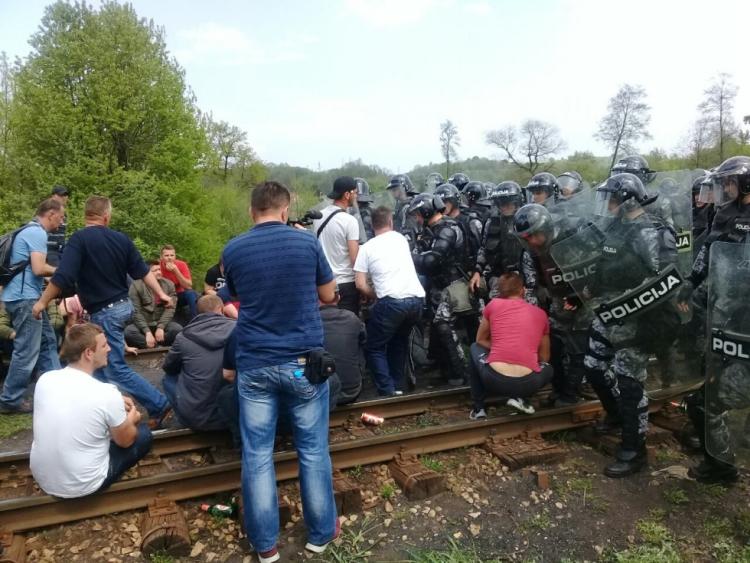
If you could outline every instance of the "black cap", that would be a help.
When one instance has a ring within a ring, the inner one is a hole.
[[[52,195],[65,196],[69,196],[69,192],[68,188],[62,185],[55,185],[52,189]]]
[[[350,191],[357,191],[357,184],[354,178],[350,176],[343,176],[336,179],[333,184],[333,190],[326,196],[329,198],[334,200],[338,199],[346,193]]]

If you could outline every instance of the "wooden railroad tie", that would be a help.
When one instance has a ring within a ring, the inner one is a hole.
[[[514,438],[504,438],[492,437],[488,438],[483,447],[495,456],[505,465],[512,470],[516,470],[526,466],[544,463],[554,463],[562,460],[568,453],[567,449],[562,445],[549,442],[545,440],[537,433],[526,433]]]
[[[26,542],[23,536],[14,534],[9,532],[0,532],[0,563],[25,563],[26,559]]]
[[[335,469],[333,473],[333,484],[336,506],[338,515],[360,513],[362,510],[362,499],[360,487],[350,478],[339,470]]]
[[[34,483],[30,475],[21,473],[15,465],[9,468],[7,476],[0,481],[0,500],[29,496],[33,493]]]
[[[140,550],[146,558],[157,552],[164,551],[175,557],[188,556],[191,550],[191,544],[188,526],[181,508],[172,500],[159,494],[148,507],[141,520],[141,543]]]
[[[407,454],[402,450],[388,466],[389,472],[409,500],[421,500],[435,495],[445,490],[445,477],[441,474],[426,468],[419,460],[416,454]]]

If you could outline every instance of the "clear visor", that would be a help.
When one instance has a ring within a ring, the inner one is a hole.
[[[730,176],[729,177],[715,178],[711,184],[710,187],[714,204],[718,206],[730,201],[734,201],[738,197],[739,193],[738,185],[736,179]],[[701,197],[703,196],[704,189],[702,186],[699,201],[702,201]]]
[[[603,217],[610,217],[616,215],[622,203],[616,198],[612,197],[614,193],[607,191],[597,191],[595,195],[593,212],[596,216]]]
[[[435,189],[436,189],[438,185],[442,185],[438,178],[431,177],[433,178],[427,178],[425,182],[425,191],[429,193],[433,193]]]
[[[540,187],[535,186],[533,187],[527,187],[526,189],[527,203],[535,203],[540,204],[544,202],[549,198],[549,194],[547,188],[539,186]]]
[[[575,179],[571,177],[567,176],[562,176],[557,179],[560,191],[560,194],[564,197],[568,197],[576,192],[576,190],[580,188],[580,183]]]
[[[507,211],[514,214],[519,207],[519,203],[518,196],[512,195],[505,195],[501,196],[498,196],[494,198],[496,204],[498,208],[502,211]]]

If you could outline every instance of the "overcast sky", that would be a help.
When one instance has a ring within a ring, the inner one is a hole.
[[[670,151],[681,145],[707,84],[720,72],[729,72],[740,89],[735,113],[738,120],[750,111],[750,64],[747,39],[750,33],[750,1],[596,0],[282,0],[275,2],[212,0],[133,0],[136,12],[165,28],[168,47],[181,64],[202,109],[247,131],[249,141],[263,160],[326,169],[356,158],[398,171],[441,159],[438,139],[440,122],[450,118],[458,127],[462,142],[459,157],[497,156],[497,151],[484,143],[485,131],[533,117],[557,124],[570,151],[608,152],[592,137],[610,98],[624,82],[644,86],[651,106],[653,140],[642,144],[643,151],[656,146]],[[36,30],[47,2],[39,0],[0,0],[0,48],[13,57],[28,55],[28,37]]]

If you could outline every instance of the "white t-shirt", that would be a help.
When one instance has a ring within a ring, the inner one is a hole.
[[[324,228],[319,238],[325,255],[332,270],[338,284],[354,282],[354,277],[348,247],[348,241],[360,241],[359,223],[356,218],[342,210],[333,217]],[[318,230],[330,215],[341,207],[331,205],[322,211],[322,218],[313,222],[313,232],[317,235]]]
[[[389,231],[376,236],[360,248],[354,267],[354,271],[369,274],[372,280],[375,292],[378,298],[388,297],[399,299],[410,297],[425,297],[425,292],[418,278],[407,240],[403,235],[394,231]]]
[[[35,480],[46,493],[63,498],[81,497],[96,491],[106,478],[109,468],[110,428],[121,425],[126,419],[123,397],[114,385],[100,382],[88,374],[69,366],[63,369],[50,371],[42,375],[37,382],[34,394],[33,427],[33,441],[30,454],[30,467]]]

